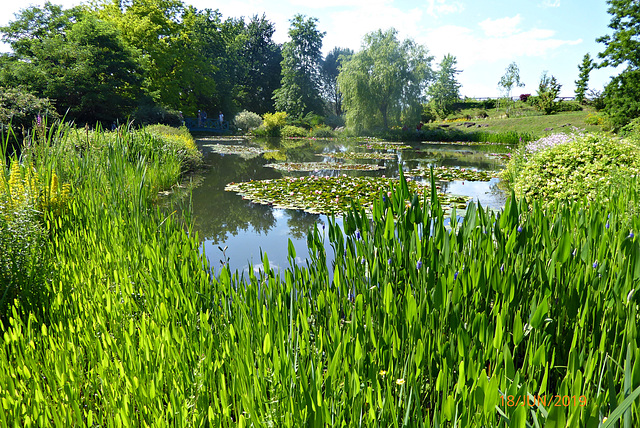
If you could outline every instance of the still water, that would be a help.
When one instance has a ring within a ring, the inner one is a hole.
[[[306,243],[307,230],[317,225],[321,231],[329,221],[326,215],[310,214],[299,210],[281,209],[253,203],[232,192],[223,190],[228,183],[306,175],[333,175],[340,174],[397,177],[400,166],[405,172],[419,166],[446,166],[491,171],[503,169],[503,163],[490,154],[510,152],[509,147],[499,146],[411,143],[412,149],[402,150],[376,150],[397,154],[394,160],[357,160],[356,163],[372,163],[385,167],[377,171],[347,171],[281,172],[264,165],[277,162],[315,162],[332,160],[317,154],[341,151],[369,151],[356,142],[342,142],[323,140],[293,140],[255,141],[206,138],[198,140],[198,144],[205,155],[205,167],[199,178],[199,185],[192,191],[192,210],[196,230],[213,269],[217,273],[223,262],[228,262],[232,271],[237,271],[246,277],[250,269],[257,271],[263,268],[261,253],[266,251],[271,268],[284,270],[290,263],[287,254],[287,243],[290,238],[298,254],[294,263],[305,265],[308,254]],[[454,181],[440,184],[441,190],[452,194],[469,196],[486,207],[498,209],[504,206],[505,196],[497,187],[498,179],[494,178],[487,182]],[[211,148],[218,144],[231,145],[241,144],[271,150],[262,154],[221,154],[212,152]],[[328,249],[327,253],[330,257],[334,252]],[[341,218],[336,222],[341,225]]]

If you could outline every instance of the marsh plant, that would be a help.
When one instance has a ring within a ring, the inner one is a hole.
[[[278,272],[271,267],[267,253],[261,258],[263,269],[241,277],[226,264],[213,276],[189,221],[153,207],[155,187],[180,178],[159,179],[170,159],[132,152],[129,148],[156,144],[155,140],[127,129],[113,135],[70,132],[33,152],[36,170],[48,166],[73,187],[67,208],[39,223],[45,233],[39,242],[52,270],[44,287],[52,295],[43,314],[12,306],[0,340],[0,423],[5,426],[381,426],[612,426],[620,421],[629,426],[640,419],[636,402],[640,392],[640,351],[638,340],[638,283],[640,275],[639,217],[624,220],[620,212],[630,203],[639,203],[636,181],[592,203],[581,200],[568,205],[554,200],[546,208],[512,196],[499,214],[471,203],[462,221],[455,211],[445,217],[433,183],[423,196],[417,196],[402,175],[372,201],[370,213],[353,206],[344,213],[342,228],[335,220],[309,231],[307,241],[310,257],[306,266],[297,265],[294,245],[289,243],[290,266]],[[512,406],[514,397],[539,397],[531,407]],[[553,406],[554,396],[576,397],[567,405]],[[327,260],[327,246],[335,253],[332,265]]]

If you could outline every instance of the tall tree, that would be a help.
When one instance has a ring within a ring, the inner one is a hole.
[[[605,111],[616,129],[626,124],[633,119],[640,116],[640,6],[636,0],[607,0],[608,7],[608,13],[612,16],[609,27],[613,30],[613,34],[600,37],[596,40],[605,45],[605,50],[597,55],[604,60],[598,67],[627,65],[626,69],[606,86],[604,93]]]
[[[337,80],[342,62],[347,61],[353,56],[353,51],[347,48],[336,47],[328,53],[322,63],[321,72],[323,94],[329,105],[330,110],[337,116],[342,115],[342,97]]]
[[[582,63],[578,66],[579,70],[579,79],[575,83],[576,87],[575,91],[576,99],[581,104],[584,100],[587,89],[588,91],[589,76],[591,71],[594,67],[594,63],[589,53],[584,55]]]
[[[53,99],[59,112],[76,121],[93,123],[97,121],[109,123],[132,112],[139,94],[140,78],[140,68],[137,61],[137,52],[125,44],[118,30],[78,8],[68,10],[46,3],[43,8],[32,7],[22,12],[15,21],[2,29],[3,39],[12,46],[13,52],[3,56],[0,77],[0,85],[13,87],[22,86],[35,95]]]
[[[439,64],[439,68],[435,75],[435,80],[429,87],[428,94],[434,104],[436,110],[440,116],[446,116],[452,104],[456,102],[460,99],[460,93],[459,91],[461,86],[456,77],[461,71],[456,69],[457,61],[455,57],[448,53]]]
[[[298,13],[291,21],[289,32],[290,40],[284,44],[283,51],[281,87],[274,91],[275,106],[277,110],[286,112],[290,117],[300,117],[311,112],[323,114],[323,104],[320,94],[319,66],[322,58],[321,51],[323,38],[325,33],[319,31],[317,27],[317,18],[306,18]]]
[[[255,14],[245,26],[241,35],[240,47],[237,51],[239,73],[238,78],[240,87],[239,102],[244,109],[260,114],[274,111],[273,92],[280,87],[281,73],[282,51],[281,47],[273,41],[273,35],[275,31],[275,25],[266,19],[265,15],[259,17]]]
[[[419,121],[422,103],[425,97],[426,87],[433,77],[431,66],[432,57],[424,46],[416,44],[413,40],[398,41],[396,29],[392,29],[385,31],[379,30],[365,35],[361,51],[357,52],[350,61],[344,63],[338,77],[338,83],[343,96],[343,104],[346,111],[348,125],[357,129],[367,128],[369,129],[380,126],[387,128],[391,125],[401,124],[402,119],[409,123]]]

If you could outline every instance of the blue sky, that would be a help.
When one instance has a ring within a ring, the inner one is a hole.
[[[472,97],[496,97],[501,93],[497,84],[510,62],[517,62],[524,87],[514,89],[513,94],[535,93],[542,73],[546,71],[557,78],[562,87],[561,96],[573,96],[578,73],[578,66],[587,52],[595,59],[605,46],[594,41],[598,37],[610,33],[608,26],[610,19],[605,0],[437,0],[317,0],[184,0],[200,9],[219,9],[224,17],[248,17],[264,13],[276,26],[275,41],[286,42],[289,20],[298,13],[317,18],[320,30],[326,31],[322,47],[325,53],[337,46],[359,50],[363,36],[368,32],[393,27],[397,29],[401,38],[411,38],[427,47],[434,58],[434,68],[448,52],[457,58],[462,95]],[[0,8],[0,26],[13,19],[13,14],[33,4],[40,4],[44,1],[2,1]],[[602,69],[591,72],[590,88],[600,90],[618,70]],[[53,2],[67,6],[82,3],[77,0],[61,0]]]

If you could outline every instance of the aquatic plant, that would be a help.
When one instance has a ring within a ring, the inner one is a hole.
[[[333,153],[322,153],[316,154],[317,156],[328,157],[338,159],[352,160],[359,159],[363,159],[384,160],[395,159],[396,155],[392,153],[365,152],[364,152],[337,152]]]
[[[455,180],[470,181],[489,181],[494,177],[498,176],[498,171],[481,171],[465,168],[456,168],[443,166],[432,168],[416,168],[406,173],[409,176],[415,176],[430,177],[431,170],[433,170],[434,179],[441,181],[451,181]]]
[[[239,183],[229,183],[224,190],[235,192],[256,203],[271,205],[277,208],[299,209],[312,213],[332,213],[339,214],[345,212],[354,204],[362,206],[369,210],[375,200],[379,199],[381,194],[388,193],[398,180],[384,177],[352,177],[345,175],[333,177],[325,176],[324,177],[311,175],[306,177],[291,177],[272,180],[264,180]],[[461,209],[465,209],[468,198],[439,193],[435,196],[446,206],[456,206]],[[429,186],[410,180],[408,185],[412,192],[420,195],[429,194]]]
[[[358,170],[369,171],[385,169],[385,167],[374,164],[351,164],[335,162],[304,162],[300,163],[286,162],[280,163],[265,164],[264,167],[268,167],[287,172],[296,171],[301,171],[316,172],[322,170]]]

